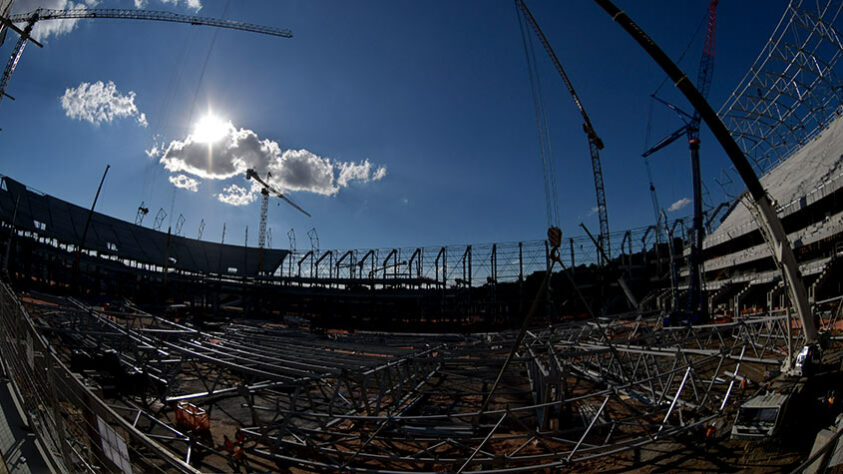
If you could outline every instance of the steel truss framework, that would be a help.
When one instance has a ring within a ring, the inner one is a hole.
[[[276,274],[293,284],[338,287],[362,284],[376,285],[380,287],[397,285],[445,287],[474,287],[502,282],[516,282],[535,272],[543,272],[550,265],[547,241],[533,241],[445,246],[439,247],[360,249],[338,250],[324,249],[298,250],[291,248],[289,257]],[[620,265],[632,265],[630,256],[654,249],[659,237],[655,225],[611,234],[612,241],[621,242],[616,253]],[[564,239],[559,256],[567,267],[595,265],[599,263],[598,252],[595,244],[587,235]],[[670,237],[686,240],[688,236],[687,218],[673,220],[668,227]]]
[[[661,327],[657,319],[583,321],[529,330],[485,413],[478,410],[515,339],[514,332],[465,335],[425,335],[374,333],[339,334],[323,338],[295,329],[255,321],[231,323],[214,331],[203,331],[140,311],[129,303],[106,310],[76,300],[33,294],[26,300],[36,326],[60,357],[71,360],[71,349],[97,355],[114,349],[126,374],[141,374],[145,382],[125,383],[110,395],[104,387],[103,399],[133,427],[199,470],[237,468],[238,462],[254,469],[294,466],[308,470],[367,472],[451,471],[522,472],[580,464],[640,447],[680,433],[692,432],[728,415],[747,394],[737,388],[744,377],[759,382],[765,370],[778,368],[786,352],[789,335],[795,348],[801,342],[801,329],[783,313],[722,324],[691,327]],[[213,421],[212,435],[240,439],[246,456],[235,459],[207,434],[191,432],[173,423],[173,405],[188,401],[206,410]],[[825,315],[823,322],[828,328],[836,321],[837,313]],[[55,410],[70,419],[71,409],[61,405]]]
[[[748,72],[718,113],[747,157],[753,161],[759,174],[764,173],[789,156],[813,137],[843,111],[843,91],[838,62],[843,52],[843,38],[838,30],[843,4],[840,0],[821,0],[814,2],[791,0],[776,29]]]

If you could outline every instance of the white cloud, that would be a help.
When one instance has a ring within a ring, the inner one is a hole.
[[[139,125],[144,127],[148,126],[145,114],[140,113],[134,102],[135,92],[131,91],[126,95],[120,94],[112,80],[106,84],[101,81],[93,83],[82,82],[78,87],[66,89],[65,94],[60,98],[62,107],[70,118],[87,121],[95,125],[99,125],[103,122],[111,123],[115,118],[135,117]]]
[[[280,149],[276,143],[269,140],[261,140],[254,131],[243,129],[238,130],[228,121],[224,136],[214,143],[205,143],[196,139],[195,132],[190,134],[183,140],[173,140],[167,147],[160,161],[170,172],[185,172],[206,179],[225,180],[244,173],[249,168],[266,168],[262,164],[280,155]],[[266,175],[264,170],[260,175]]]
[[[305,149],[287,150],[279,156],[274,157],[268,162],[267,170],[273,174],[269,181],[270,185],[288,191],[305,191],[325,195],[335,195],[343,185],[335,186],[334,181],[334,165],[329,158],[323,158]],[[343,166],[345,163],[338,163],[337,166]]]
[[[75,3],[67,0],[15,0],[12,5],[10,14],[17,14],[28,13],[40,8],[60,10],[86,9],[86,5],[80,2]],[[37,22],[33,28],[32,35],[36,40],[44,40],[52,36],[59,36],[70,32],[74,30],[79,20],[77,19],[67,19],[65,20],[53,20]],[[85,0],[91,6],[95,6],[99,0]]]
[[[177,188],[184,189],[194,192],[197,192],[198,190],[199,181],[195,179],[189,177],[183,174],[173,175],[168,178],[171,183]]]
[[[219,201],[230,205],[239,206],[243,206],[255,201],[257,198],[257,193],[254,192],[241,187],[235,184],[233,184],[223,189],[223,192],[216,195]]]
[[[159,145],[155,144],[150,149],[146,150],[144,150],[146,154],[149,158],[155,158],[159,156],[162,152],[163,151],[161,147]]]
[[[373,173],[372,171],[373,165],[367,159],[359,163],[338,163],[339,173],[337,179],[337,184],[342,187],[347,186],[350,181],[355,180],[363,182],[367,182],[371,180],[376,181],[382,179],[386,174],[386,167],[378,167]]]
[[[214,140],[209,140],[206,130],[195,130],[182,140],[173,140],[167,146],[151,153],[162,153],[159,160],[170,173],[184,173],[203,179],[226,180],[245,175],[246,169],[254,169],[275,188],[282,192],[304,191],[329,196],[336,195],[340,190],[354,182],[368,182],[383,179],[387,172],[385,166],[376,166],[367,159],[358,163],[337,161],[317,155],[305,149],[282,151],[277,142],[267,139],[262,139],[252,130],[236,128],[231,122],[226,122],[217,133],[222,134]],[[257,199],[260,188],[253,184],[250,189],[229,186],[217,197],[220,201],[235,205],[245,205]],[[266,178],[268,172],[271,176]]]
[[[198,12],[202,7],[201,0],[161,0],[162,3],[173,6],[177,6],[181,3],[185,4],[187,8],[192,9]],[[148,0],[135,0],[135,4],[136,8],[143,8],[148,2]],[[137,5],[142,2],[142,7]]]
[[[671,205],[668,209],[668,212],[674,212],[682,209],[688,206],[691,202],[691,200],[687,198],[682,198],[672,204]]]
[[[134,5],[136,9],[142,9],[146,7],[148,3],[148,0],[134,0]]]
[[[159,157],[164,151],[164,146],[161,142],[161,137],[158,133],[153,136],[153,143],[152,147],[144,151],[147,156],[151,159]]]
[[[596,214],[599,210],[597,206],[593,206],[589,211],[587,215],[590,216]]]

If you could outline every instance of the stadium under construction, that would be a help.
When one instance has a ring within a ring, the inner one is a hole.
[[[688,96],[699,112],[679,134],[693,139],[702,121],[717,120],[760,183],[705,214],[611,234],[602,225],[599,234],[563,239],[551,229],[547,240],[413,248],[342,249],[253,247],[210,242],[111,217],[36,190],[6,175],[0,182],[0,255],[4,279],[0,287],[0,354],[3,372],[48,466],[56,472],[521,472],[661,470],[836,472],[843,468],[843,411],[834,399],[843,387],[843,259],[843,84],[834,72],[843,48],[836,25],[843,2],[792,2],[755,64],[716,116],[710,116]],[[569,88],[584,118],[597,178],[601,143],[573,88]],[[571,84],[525,4],[519,1],[526,22],[542,40],[567,85]],[[610,1],[597,0],[624,29],[643,35]],[[658,47],[637,38],[659,62]],[[33,23],[15,30],[25,41]],[[6,23],[22,24],[37,16],[25,15]]]

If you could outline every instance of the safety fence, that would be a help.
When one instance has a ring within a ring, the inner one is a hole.
[[[186,464],[119,415],[101,399],[97,387],[87,387],[81,377],[73,374],[60,360],[53,347],[38,332],[34,322],[12,290],[4,283],[0,283],[0,350],[4,371],[13,384],[21,401],[27,421],[60,472],[172,472],[195,473],[199,471]]]

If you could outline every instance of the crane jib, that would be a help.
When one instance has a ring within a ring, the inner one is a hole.
[[[39,8],[31,12],[12,15],[7,19],[11,23],[26,23],[33,19],[39,21],[69,19],[123,19],[160,21],[180,23],[202,26],[209,26],[239,30],[286,38],[292,38],[292,32],[288,30],[229,20],[186,15],[170,12],[143,10],[111,9],[80,9],[60,10]]]

